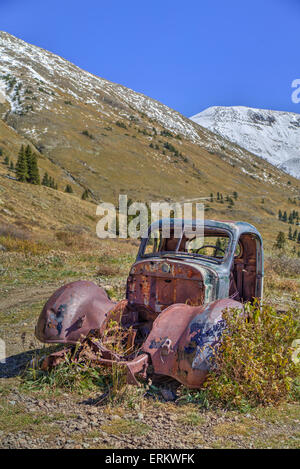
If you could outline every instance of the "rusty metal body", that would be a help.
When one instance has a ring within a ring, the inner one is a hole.
[[[137,258],[128,275],[126,299],[116,304],[110,300],[103,289],[90,282],[74,282],[59,289],[47,302],[40,316],[36,329],[36,337],[43,342],[73,344],[86,341],[92,334],[94,338],[90,344],[93,351],[90,357],[92,363],[108,366],[118,363],[127,367],[128,382],[137,383],[135,375],[146,377],[147,371],[150,367],[155,374],[169,376],[190,387],[199,387],[205,379],[209,370],[211,356],[225,326],[221,312],[227,308],[243,308],[243,303],[262,296],[263,282],[263,250],[261,236],[253,226],[242,222],[225,222],[206,220],[204,226],[204,236],[224,238],[227,244],[224,250],[214,245],[189,251],[187,238],[184,231],[171,251],[153,247],[153,252],[148,253],[151,231],[161,231],[162,220],[149,227],[149,237],[142,240]],[[130,332],[133,351],[125,357],[113,352],[105,345],[104,332],[110,319],[118,320],[123,329]],[[59,352],[45,359],[44,367],[53,366],[63,358],[64,352]],[[171,228],[178,224],[182,225],[182,220],[172,219]],[[203,249],[213,250],[213,255],[200,254]],[[218,250],[223,251],[224,255],[217,256]],[[161,238],[159,246],[166,246]],[[194,226],[191,220],[189,229]]]

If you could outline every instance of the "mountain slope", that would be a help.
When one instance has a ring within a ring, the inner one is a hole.
[[[45,195],[45,206],[49,205],[53,229],[69,224],[70,214],[74,207],[73,201],[78,200],[80,224],[85,225],[85,208],[89,217],[88,226],[95,226],[95,205],[91,203],[100,201],[117,202],[119,193],[125,193],[134,200],[182,200],[197,199],[206,203],[207,216],[212,218],[243,219],[255,224],[273,238],[272,227],[276,220],[278,207],[289,210],[290,201],[298,197],[299,182],[260,158],[233,143],[195,123],[165,105],[122,86],[94,76],[57,56],[5,33],[0,33],[0,149],[3,155],[0,159],[0,187],[3,204],[0,208],[0,219],[15,223],[21,218],[30,229],[30,211],[34,210],[34,216],[41,219],[39,229],[49,227],[49,217],[37,203],[33,210],[30,200],[23,197],[27,191],[43,205]],[[15,163],[20,143],[31,144],[38,155],[38,163],[42,177],[45,170],[57,181],[60,190],[24,185],[10,179],[15,174],[2,162],[5,155]],[[235,191],[240,195],[233,208],[210,199],[210,193],[222,192],[225,198]],[[5,201],[15,202],[15,211],[4,212]],[[82,202],[79,198],[85,188],[89,189],[89,202]],[[71,184],[75,195],[69,195],[62,192],[67,184]],[[55,209],[55,194],[61,201],[59,212]],[[22,213],[22,206],[26,206],[26,221]],[[21,203],[16,203],[18,196]]]
[[[294,176],[300,179],[300,114],[278,111],[263,110],[238,106],[232,107],[211,107],[198,114],[191,117],[191,120],[197,123],[246,149],[251,152],[267,160],[271,163]]]

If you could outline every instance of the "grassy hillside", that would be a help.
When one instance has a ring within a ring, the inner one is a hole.
[[[1,220],[13,223],[22,223],[30,229],[44,231],[74,224],[85,226],[95,232],[96,218],[96,205],[90,202],[107,201],[117,202],[118,194],[125,193],[135,200],[169,200],[180,201],[197,199],[206,204],[206,217],[249,221],[260,229],[267,242],[272,242],[280,229],[288,233],[288,225],[278,221],[277,216],[279,208],[283,211],[299,210],[298,182],[265,162],[251,155],[241,171],[240,164],[228,156],[208,151],[184,139],[159,135],[161,131],[157,125],[156,135],[145,136],[136,125],[123,121],[127,129],[111,123],[106,136],[98,137],[94,129],[90,127],[92,138],[78,132],[77,138],[81,145],[82,156],[78,158],[71,151],[65,152],[61,149],[56,149],[52,156],[39,152],[32,142],[7,125],[4,121],[0,121],[0,146],[3,152],[0,158]],[[6,155],[16,164],[17,154],[22,143],[31,145],[38,154],[38,162],[41,176],[47,171],[59,185],[58,191],[43,186],[37,187],[12,180],[6,177],[16,175],[3,163]],[[232,208],[225,201],[226,194],[231,196],[235,190],[239,195]],[[81,195],[85,187],[89,189],[91,195],[89,201],[81,201]],[[177,156],[164,147],[166,142],[179,151],[184,157]],[[71,184],[75,194],[64,194],[66,184]],[[224,204],[216,202],[217,192],[223,193]],[[96,139],[101,140],[101,156],[93,152],[100,144]],[[212,203],[209,196],[212,192],[214,196]]]

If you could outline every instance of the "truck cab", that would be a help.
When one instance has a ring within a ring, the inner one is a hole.
[[[228,297],[241,302],[252,302],[255,297],[261,298],[263,289],[263,245],[261,236],[254,226],[244,222],[227,222],[211,220],[205,220],[201,237],[197,236],[196,231],[195,220],[187,221],[176,219],[171,219],[169,236],[164,238],[163,225],[163,219],[150,226],[147,238],[142,239],[137,258],[130,271],[127,282],[127,299],[131,306],[143,310],[147,316],[155,316],[172,304],[183,303],[193,306],[198,306]]]

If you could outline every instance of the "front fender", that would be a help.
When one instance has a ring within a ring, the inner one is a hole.
[[[207,375],[209,370],[209,359],[212,353],[212,347],[217,343],[220,338],[225,325],[224,321],[222,317],[222,312],[227,308],[236,308],[243,309],[241,303],[230,299],[222,299],[205,305],[199,306],[191,306],[184,304],[175,304],[165,309],[157,318],[153,323],[153,327],[142,349],[142,350],[150,355],[155,373],[165,375],[172,377],[186,386],[194,388],[200,387]]]
[[[86,336],[91,329],[99,329],[104,322],[108,312],[116,305],[108,297],[104,289],[99,287],[92,282],[88,281],[77,281],[66,285],[57,290],[46,303],[39,317],[35,331],[35,335],[41,342],[48,343],[63,343],[74,344]]]

